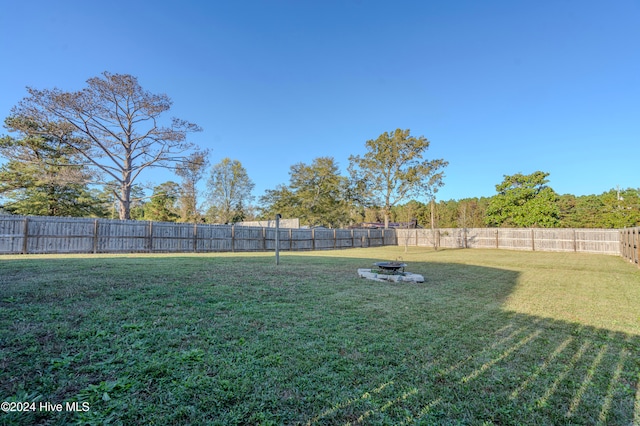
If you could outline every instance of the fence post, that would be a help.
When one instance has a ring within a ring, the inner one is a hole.
[[[235,224],[232,224],[231,227],[231,251],[234,252],[235,252]]]
[[[315,230],[313,227],[311,230],[312,247],[312,251],[315,251]]]
[[[263,251],[266,251],[266,228],[264,227],[262,227],[262,240],[263,244],[262,245]]]
[[[193,236],[193,251],[195,252],[199,251],[197,249],[197,223],[194,223]]]
[[[577,252],[577,240],[576,231],[577,230],[573,229],[573,244],[574,252]]]
[[[495,231],[495,248],[498,249],[499,247],[499,231],[497,228]]]
[[[355,248],[355,244],[354,231],[355,230],[351,229],[351,234],[352,246],[350,247]]]
[[[23,232],[23,241],[22,254],[27,254],[28,244],[27,246],[28,238],[28,217],[25,217],[24,221]]]
[[[531,243],[532,251],[535,251],[535,233],[533,227],[531,230]]]
[[[626,229],[623,231],[621,231],[622,235],[621,242],[621,246],[622,256],[633,263],[634,261],[633,249],[635,245],[635,229]]]
[[[336,230],[334,227],[333,231],[333,235],[334,241],[333,249],[335,250],[337,246],[336,244],[337,244]]]
[[[275,249],[276,265],[279,265],[279,221],[281,217],[281,215],[280,214],[276,214],[275,219]]]
[[[153,222],[151,221],[149,221],[148,234],[148,252],[152,252],[153,246]]]
[[[635,235],[634,241],[636,249],[636,262],[639,268],[640,268],[640,228],[636,228],[634,233]]]
[[[99,226],[98,219],[95,219],[94,222],[94,229],[93,248],[93,253],[95,254],[97,253],[98,243],[98,228]]]

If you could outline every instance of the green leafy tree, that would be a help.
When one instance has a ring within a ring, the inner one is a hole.
[[[177,183],[169,181],[161,184],[155,187],[154,188],[150,201],[144,204],[144,219],[153,221],[174,222],[180,217],[176,205],[179,195],[180,187]]]
[[[180,216],[179,222],[199,222],[202,217],[198,208],[198,194],[197,185],[203,177],[209,164],[208,155],[208,151],[203,150],[201,151],[195,151],[182,162],[176,166],[175,173],[182,179],[179,197],[177,203]]]
[[[449,164],[442,159],[426,160],[422,158],[429,147],[430,143],[424,136],[414,137],[410,135],[410,130],[397,129],[393,132],[384,133],[374,140],[366,141],[367,152],[362,156],[349,156],[350,163],[349,170],[352,177],[352,181],[362,186],[363,190],[372,205],[381,206],[384,216],[385,228],[388,227],[391,209],[396,204],[411,197],[422,197],[433,199],[437,190],[442,184],[443,173],[442,169]]]
[[[480,198],[469,198],[458,200],[439,201],[435,206],[434,217],[439,228],[479,228],[485,226],[485,212],[490,199],[484,197]],[[399,205],[392,208],[392,220],[396,222],[407,222],[407,217],[411,216],[417,219],[420,226],[425,227],[431,227],[431,205],[412,200],[404,205]]]
[[[430,214],[429,206],[421,202],[415,200],[411,200],[404,204],[392,207],[391,212],[391,221],[396,222],[407,223],[416,220],[418,225],[423,226],[428,223],[428,219]]]
[[[104,179],[117,182],[117,191],[113,193],[119,203],[119,219],[130,219],[131,191],[134,183],[145,169],[156,167],[168,167],[183,158],[185,153],[194,147],[186,139],[187,133],[201,130],[197,125],[175,118],[167,125],[162,125],[161,116],[171,108],[171,101],[166,94],[153,94],[144,90],[133,75],[104,73],[100,77],[89,78],[86,89],[75,92],[65,92],[58,89],[46,90],[27,89],[29,94],[12,111],[12,116],[20,118],[22,122],[36,123],[42,136],[57,139],[81,159],[83,164],[92,168],[97,176],[102,175]],[[21,129],[8,128],[12,131]]]
[[[299,212],[298,216],[302,222],[312,226],[338,227],[348,223],[350,214],[346,194],[347,179],[339,174],[338,165],[332,157],[318,157],[310,165],[299,163],[291,167],[290,178],[290,188],[296,195],[296,207]]]
[[[490,201],[487,211],[487,224],[491,226],[520,227],[554,227],[559,225],[560,212],[558,205],[558,197],[551,187],[546,186],[548,173],[537,171],[529,175],[524,175],[520,173],[511,176],[505,175],[502,183],[496,185],[497,194]]]
[[[280,185],[276,190],[269,190],[259,199],[262,206],[262,218],[272,217],[278,213],[286,217],[296,217],[300,219],[301,223],[310,226],[340,227],[351,223],[352,205],[348,197],[348,179],[340,175],[338,165],[332,157],[320,157],[313,160],[312,164],[297,163],[290,168],[290,182],[288,186]]]
[[[604,193],[600,197],[603,207],[602,222],[600,226],[606,228],[615,228],[634,227],[640,225],[640,190],[631,188],[624,190],[617,188]]]
[[[465,228],[480,228],[485,226],[485,217],[487,208],[489,203],[489,199],[485,197],[479,198],[468,198],[459,200],[458,205],[458,227]]]
[[[460,203],[455,200],[450,200],[448,201],[439,201],[435,206],[435,215],[437,219],[437,223],[438,227],[443,228],[452,228],[459,227],[458,218],[459,220],[459,213]]]
[[[208,212],[209,220],[214,222],[223,223],[232,223],[242,220],[246,215],[245,209],[254,198],[252,192],[255,185],[248,175],[246,170],[238,160],[232,160],[229,158],[224,158],[221,162],[216,164],[212,167],[207,186],[208,190],[207,196],[210,207]]]
[[[260,208],[259,213],[259,217],[263,219],[273,219],[277,213],[286,218],[293,218],[297,217],[298,213],[296,205],[297,201],[294,192],[286,185],[280,184],[274,189],[270,189],[266,190],[264,195],[259,198],[259,202]]]
[[[379,223],[384,221],[384,216],[381,209],[374,206],[369,207],[365,208],[364,213],[363,221],[366,222],[372,222]]]
[[[15,117],[10,117],[5,122],[7,127],[19,131],[21,138],[14,138],[7,136],[0,138],[0,155],[9,161],[0,166],[0,194],[5,200],[4,209],[11,213],[27,215],[68,216],[76,217],[101,216],[105,214],[95,193],[88,186],[91,177],[79,162],[76,154],[65,145],[59,137],[42,136],[36,123],[23,121]]]
[[[557,203],[559,211],[559,226],[566,228],[574,228],[583,227],[577,219],[577,203],[578,205],[577,197],[571,194],[563,194],[558,197],[558,201]]]

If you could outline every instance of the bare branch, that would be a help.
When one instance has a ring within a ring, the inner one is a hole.
[[[193,148],[193,144],[185,141],[188,133],[202,130],[199,126],[184,120],[172,118],[168,127],[163,127],[159,122],[159,117],[170,109],[171,101],[166,94],[152,94],[142,89],[136,78],[130,75],[104,72],[101,76],[87,80],[88,87],[78,92],[64,92],[55,88],[51,90],[39,90],[28,88],[29,95],[12,110],[13,117],[24,117],[38,123],[44,135],[66,134],[65,145],[73,149],[86,165],[106,173],[120,184],[120,199],[123,205],[120,214],[121,219],[129,219],[130,189],[143,170],[152,167],[166,167],[185,158],[184,154]]]

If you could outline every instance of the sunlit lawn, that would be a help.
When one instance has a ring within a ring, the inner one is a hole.
[[[0,395],[3,401],[36,401],[36,412],[0,414],[0,424],[254,424],[632,424],[640,424],[640,269],[613,256],[484,250],[434,250],[388,247],[372,249],[281,254],[281,264],[276,266],[272,254],[73,256],[0,257]],[[394,284],[360,280],[355,271],[379,260],[401,259],[409,264],[408,270],[426,276],[424,284]],[[39,402],[64,403],[75,401],[88,403],[89,412],[48,412],[40,410]]]

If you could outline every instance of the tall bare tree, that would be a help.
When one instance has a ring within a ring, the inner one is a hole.
[[[119,215],[120,219],[130,219],[132,185],[145,169],[153,167],[168,167],[184,158],[186,153],[194,146],[185,139],[188,133],[202,130],[198,125],[174,117],[167,126],[161,124],[161,116],[170,109],[172,102],[166,94],[153,94],[143,89],[139,84],[137,78],[130,75],[105,72],[101,76],[88,79],[86,89],[75,92],[65,92],[59,89],[43,90],[27,88],[29,95],[11,110],[13,116],[38,123],[43,136],[54,137],[62,141],[82,158],[84,164],[97,170],[105,179],[117,181],[118,190],[114,194],[120,204]]]

